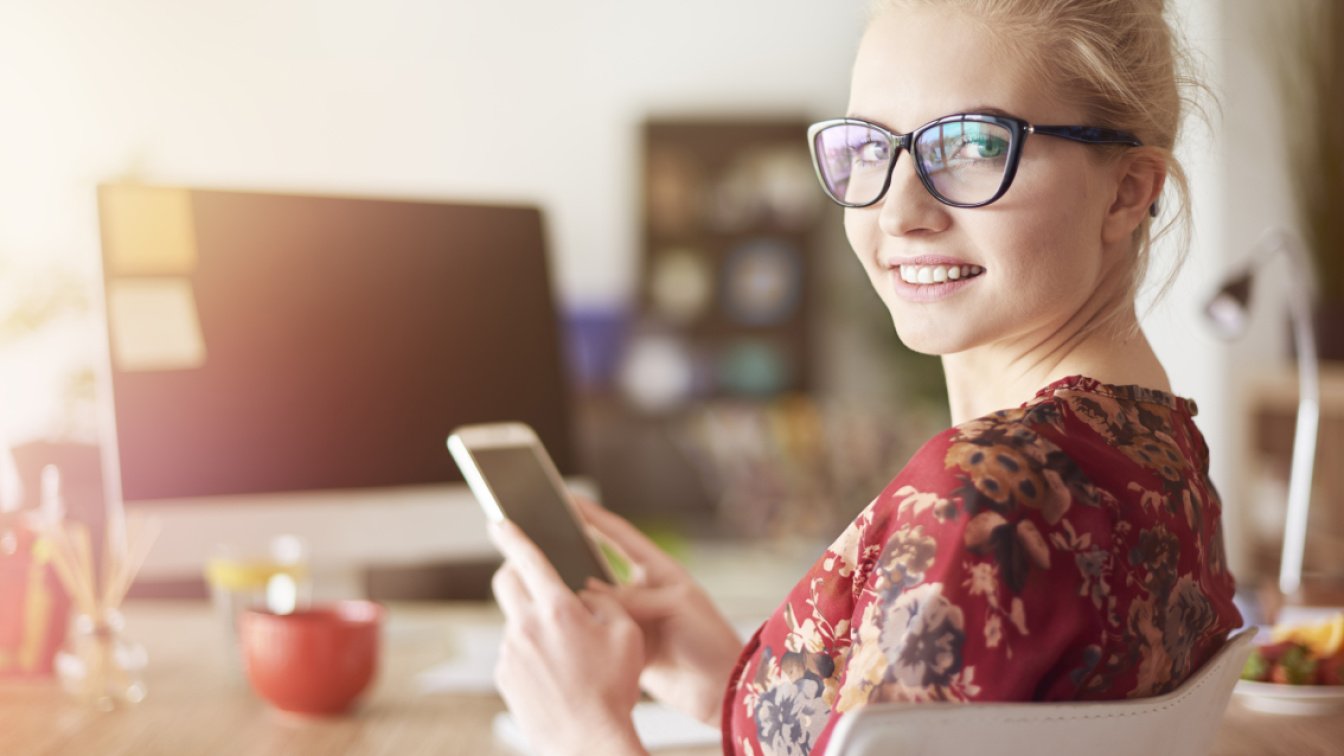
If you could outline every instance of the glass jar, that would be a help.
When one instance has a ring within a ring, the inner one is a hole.
[[[237,637],[239,619],[246,609],[261,608],[275,614],[288,614],[307,607],[311,600],[312,587],[307,562],[307,547],[303,540],[293,535],[281,535],[270,539],[259,547],[255,545],[222,544],[216,547],[215,555],[206,563],[205,573],[213,604],[220,620],[226,643],[226,657],[233,672],[240,672],[241,668]]]
[[[147,653],[142,645],[129,640],[124,635],[124,620],[120,612],[106,609],[101,615],[76,614],[66,645],[57,655],[55,662],[57,673],[65,690],[80,701],[101,711],[110,711],[121,706],[139,703],[145,696],[144,670],[147,664]]]

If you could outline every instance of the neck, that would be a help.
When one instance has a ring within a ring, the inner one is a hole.
[[[1037,391],[1052,382],[1073,375],[1083,375],[1109,384],[1142,386],[1170,392],[1167,376],[1145,336],[1138,327],[1132,306],[1111,322],[1103,323],[1090,320],[1076,327],[1061,327],[1044,336],[1031,334],[942,357],[947,386],[953,426],[998,410],[1016,407],[1032,398]]]

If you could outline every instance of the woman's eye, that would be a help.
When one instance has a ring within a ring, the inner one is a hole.
[[[984,158],[995,158],[1000,157],[1006,153],[1008,144],[1006,140],[1000,138],[990,137],[985,137],[974,142],[979,151],[979,157]]]
[[[859,146],[855,152],[858,161],[864,163],[885,163],[888,157],[888,144],[878,141],[869,141]]]
[[[968,160],[975,160],[996,159],[1002,157],[1006,154],[1008,146],[1007,140],[991,136],[968,136],[962,142],[954,153],[957,158]]]

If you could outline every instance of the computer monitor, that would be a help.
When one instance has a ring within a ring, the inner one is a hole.
[[[481,515],[444,446],[449,430],[466,423],[517,419],[534,427],[564,474],[574,474],[568,396],[541,214],[537,208],[104,184],[99,190],[111,397],[105,442],[109,485],[130,511],[151,510],[166,526],[144,575],[150,578],[196,576],[214,544],[285,531],[307,537],[315,565],[402,564],[488,554]]]

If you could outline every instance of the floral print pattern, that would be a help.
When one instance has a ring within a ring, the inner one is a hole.
[[[1219,499],[1208,477],[1207,447],[1193,422],[1194,403],[1162,392],[1074,377],[1054,382],[1025,404],[959,425],[932,438],[878,497],[846,528],[746,646],[724,700],[724,752],[798,756],[821,752],[838,717],[869,702],[1110,699],[1167,693],[1196,670],[1240,623],[1223,549]]]
[[[794,677],[783,675],[761,695],[755,707],[755,720],[757,735],[761,743],[763,752],[792,756],[804,756],[810,752],[829,716],[829,712],[820,695],[825,683],[816,675],[807,671]]]

